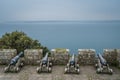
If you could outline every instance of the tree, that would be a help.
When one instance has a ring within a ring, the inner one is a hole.
[[[43,49],[43,55],[47,54],[45,53],[50,51],[48,49],[48,48],[41,45],[41,43],[37,40],[33,40],[33,39],[29,37],[23,32],[13,31],[15,32],[9,33],[5,33],[2,37],[1,39],[0,37],[0,48],[3,49],[16,49],[17,50],[17,54],[18,53],[25,50],[26,49]]]

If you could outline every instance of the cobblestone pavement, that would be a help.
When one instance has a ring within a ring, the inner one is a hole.
[[[36,73],[36,70],[37,66],[27,66],[23,67],[21,71],[18,73],[4,73],[4,67],[6,66],[0,66],[0,80],[120,80],[120,69],[118,69],[114,67],[112,67],[113,71],[114,71],[113,75],[105,74],[96,74],[96,71],[94,67],[92,66],[80,66],[80,72],[81,70],[80,74],[64,74],[64,66],[53,66],[52,73],[39,73],[41,74]]]

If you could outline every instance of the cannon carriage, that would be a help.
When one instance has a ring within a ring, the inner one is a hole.
[[[109,65],[105,59],[103,58],[101,54],[96,55],[98,56],[98,60],[96,65],[95,63],[95,66],[97,70],[96,72],[99,73],[106,73],[113,74],[113,70],[109,67]]]
[[[43,56],[43,58],[40,62],[40,66],[38,67],[37,68],[37,73],[44,72],[52,72],[52,62],[48,56],[48,54],[47,52],[44,58]]]
[[[11,60],[8,66],[6,68],[5,66],[4,72],[19,72],[20,70],[24,65],[24,61],[22,57],[23,57],[24,53],[22,52],[21,51],[18,55],[11,59]]]
[[[73,53],[72,57],[70,57],[69,61],[66,66],[65,69],[65,73],[75,73],[79,74],[80,72],[79,65],[77,61],[75,59],[75,55]]]

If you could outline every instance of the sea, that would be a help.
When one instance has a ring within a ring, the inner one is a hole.
[[[96,51],[96,53],[103,53],[103,49],[112,49],[119,48],[120,50],[120,21],[18,21],[14,22],[1,22],[0,25],[0,39],[6,32],[9,33],[15,31],[20,31],[24,32],[30,37],[34,39],[40,40],[38,41],[44,46],[48,47],[49,50],[56,48],[65,48],[69,49],[71,54],[73,53],[77,54],[78,53],[78,49],[95,49]]]

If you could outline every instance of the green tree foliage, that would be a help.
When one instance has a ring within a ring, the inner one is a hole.
[[[48,49],[48,48],[41,45],[38,40],[33,40],[33,39],[29,37],[23,32],[13,31],[15,32],[9,33],[5,33],[2,37],[1,39],[0,37],[0,48],[3,49],[17,49],[17,51],[18,53],[25,50],[26,49],[43,49],[43,55],[47,54],[45,53],[50,51]]]

